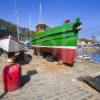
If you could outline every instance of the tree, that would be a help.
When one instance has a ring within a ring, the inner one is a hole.
[[[3,27],[2,26],[2,24],[4,28],[5,26],[5,30],[1,30],[1,28],[0,28],[0,37],[2,37],[10,35],[16,38],[17,38],[17,29],[16,25],[4,20],[0,19],[0,27]],[[19,27],[20,32],[19,36],[20,34],[20,38],[23,42],[24,41],[27,39],[31,39],[32,35],[32,34],[35,32],[28,29],[30,28],[25,28]]]

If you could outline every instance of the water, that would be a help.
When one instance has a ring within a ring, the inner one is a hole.
[[[83,52],[85,53],[81,52],[83,53],[78,53],[78,56],[81,56],[86,55],[91,58],[91,61],[98,62],[100,63],[100,52],[92,54],[91,53]]]
[[[100,62],[100,52],[98,53],[96,53],[91,55],[91,59],[95,62]]]

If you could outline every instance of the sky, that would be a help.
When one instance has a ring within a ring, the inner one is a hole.
[[[0,18],[4,19],[11,22],[15,24],[16,23],[16,19],[14,15],[15,15],[15,1],[16,3],[16,7],[18,11],[19,22],[19,26],[24,27],[30,27],[34,30],[36,25],[38,24],[39,20],[39,6],[41,2],[42,7],[42,11],[41,18],[42,22],[46,23],[50,26],[53,27],[57,26],[62,25],[65,19],[69,18],[73,21],[78,17],[80,17],[81,21],[83,24],[83,28],[79,34],[79,37],[82,38],[87,38],[91,39],[91,36],[96,36],[98,41],[100,41],[100,0],[0,0]],[[31,27],[30,24],[30,13],[31,15]]]

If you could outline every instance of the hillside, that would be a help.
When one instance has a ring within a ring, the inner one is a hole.
[[[17,30],[16,25],[11,23],[11,22],[6,21],[2,19],[0,19],[0,38],[3,37],[10,35],[14,36],[13,37],[17,38]],[[35,31],[31,31],[27,28],[25,28],[19,27],[20,38],[21,40],[25,40],[26,38],[30,39],[32,35],[34,32]]]

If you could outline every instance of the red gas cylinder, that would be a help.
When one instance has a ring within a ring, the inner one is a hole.
[[[12,91],[16,90],[17,89],[21,86],[21,65],[16,63],[10,63],[8,64],[7,64],[3,67],[2,76],[4,86],[4,90],[5,92]]]

